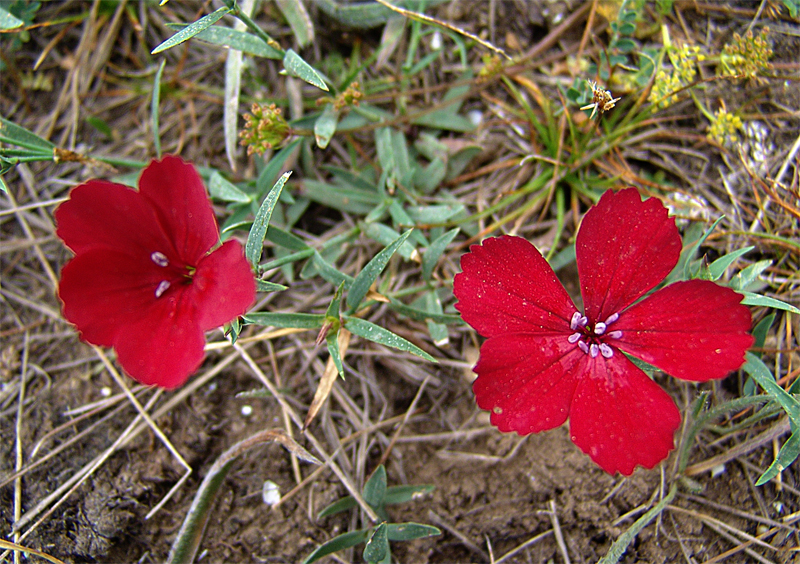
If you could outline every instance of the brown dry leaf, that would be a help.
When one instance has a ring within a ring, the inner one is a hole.
[[[338,376],[338,372],[332,358],[329,357],[323,375],[317,388],[312,402],[303,425],[304,432],[314,419],[329,395],[332,389],[333,384]],[[338,341],[341,359],[344,359],[350,341],[351,333],[345,329],[341,327],[338,337]]]

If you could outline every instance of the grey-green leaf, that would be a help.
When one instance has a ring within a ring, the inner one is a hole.
[[[217,171],[214,171],[210,177],[208,187],[210,195],[216,199],[224,201],[242,203],[248,203],[251,201],[249,196],[244,193],[232,183],[227,180]]]
[[[375,470],[365,484],[362,492],[364,500],[370,505],[377,508],[383,505],[387,487],[387,477],[385,468],[381,463]]]
[[[242,317],[244,323],[279,328],[316,329],[321,328],[325,321],[325,316],[321,314],[295,313],[271,312],[253,312]]]
[[[42,138],[25,128],[0,117],[0,142],[6,143],[32,150],[42,150],[52,157],[55,145],[49,141]]]
[[[257,269],[262,253],[264,240],[273,211],[282,190],[292,171],[283,174],[274,185],[265,198],[257,213],[248,237],[245,247],[245,253],[248,261]]]
[[[424,252],[422,259],[422,271],[423,279],[430,280],[434,269],[445,249],[449,245],[459,232],[459,228],[455,228],[443,234],[431,243],[430,247]]]
[[[432,362],[438,362],[432,356],[403,338],[390,331],[372,323],[362,319],[353,317],[344,317],[344,326],[352,333],[363,338],[383,345],[414,354]]]
[[[154,138],[154,146],[156,154],[159,159],[161,158],[161,149],[160,134],[159,117],[160,95],[161,79],[166,62],[166,59],[163,59],[156,73],[154,81],[151,105],[152,130]]]
[[[723,256],[717,259],[709,265],[708,270],[712,280],[718,280],[725,272],[727,268],[739,258],[754,248],[753,246],[748,246]]]
[[[770,307],[776,309],[782,310],[797,314],[800,314],[800,310],[796,307],[775,298],[764,296],[749,292],[741,292],[745,297],[741,303],[746,305]]]
[[[374,257],[367,264],[355,278],[347,296],[347,305],[352,311],[358,307],[372,285],[384,269],[393,255],[406,240],[413,231],[409,229],[381,251]]]
[[[0,6],[0,30],[6,30],[15,29],[24,25],[24,22]]]
[[[368,539],[371,529],[362,529],[355,531],[349,532],[338,536],[315,549],[303,562],[303,564],[308,564],[332,553],[352,547],[364,542]]]
[[[269,292],[282,291],[287,289],[287,286],[259,279],[256,279],[257,289],[258,292]]]
[[[760,486],[766,483],[779,474],[795,461],[800,454],[800,431],[795,431],[781,448],[775,460],[768,468],[758,479],[754,485]]]
[[[285,53],[283,61],[284,67],[289,75],[299,78],[327,92],[329,90],[323,79],[316,70],[312,67],[299,55],[290,48]]]
[[[339,110],[335,108],[333,104],[327,104],[322,113],[316,121],[314,125],[314,133],[317,145],[322,149],[326,148],[335,132],[339,117]]]
[[[283,53],[266,43],[261,39],[249,33],[221,26],[214,26],[206,29],[195,36],[195,38],[206,42],[241,51],[256,56],[266,58],[279,60],[283,58]],[[167,24],[167,26],[173,29],[185,29],[186,26],[182,24]]]
[[[386,557],[389,551],[389,544],[387,536],[387,527],[386,523],[380,523],[373,531],[366,544],[363,554],[364,560],[369,563],[377,563],[383,561]]]
[[[220,8],[189,25],[163,42],[154,49],[150,54],[156,54],[166,50],[186,41],[197,35],[214,24],[231,11],[226,7],[220,7]]]
[[[387,536],[389,541],[405,541],[441,535],[441,531],[437,527],[409,522],[405,523],[387,524]]]

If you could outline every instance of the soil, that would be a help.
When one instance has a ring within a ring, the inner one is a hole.
[[[677,497],[632,540],[621,563],[716,562],[794,562],[799,549],[800,484],[794,466],[763,486],[753,486],[786,438],[782,434],[711,469],[689,476],[676,476],[676,453],[654,470],[639,469],[630,477],[606,475],[570,442],[567,427],[528,437],[500,434],[475,405],[471,385],[479,338],[467,327],[451,328],[449,345],[437,349],[425,336],[426,328],[379,308],[370,319],[412,340],[443,361],[437,366],[353,338],[347,358],[348,371],[309,430],[360,487],[380,463],[385,463],[390,485],[434,484],[433,493],[388,509],[394,522],[415,522],[439,527],[442,536],[391,545],[394,560],[408,563],[495,562],[516,549],[504,562],[595,562],[678,482]],[[211,351],[192,391],[154,420],[193,471],[155,515],[145,518],[184,476],[185,469],[148,427],[106,458],[75,491],[22,526],[23,539],[13,535],[15,499],[20,499],[23,516],[109,448],[138,416],[92,348],[80,342],[66,321],[41,262],[50,262],[56,272],[70,256],[53,234],[51,204],[18,221],[12,212],[1,216],[4,251],[0,254],[3,317],[0,338],[0,535],[68,562],[164,562],[198,487],[216,459],[228,448],[264,428],[284,428],[284,412],[274,397],[241,395],[263,387],[241,357],[224,364],[231,350]],[[33,40],[2,57],[10,67],[2,77],[0,114],[62,144],[77,136],[77,148],[142,159],[151,157],[148,93],[113,93],[114,80],[143,71],[146,51],[172,33],[154,18],[143,43],[134,22],[159,8],[131,2],[106,62],[87,72],[80,124],[72,133],[65,117],[48,124],[60,88],[75,65],[92,64],[80,46],[81,26],[66,31],[40,74],[55,82],[54,90],[34,91],[24,80],[35,59],[62,28],[30,30]],[[348,492],[329,467],[274,509],[262,500],[264,481],[273,480],[284,495],[298,484],[290,454],[275,444],[255,448],[235,461],[216,498],[197,562],[298,562],[335,535],[365,526],[358,510],[318,519],[319,511]],[[165,147],[205,165],[229,170],[223,148],[221,91],[224,58],[219,49],[194,44],[182,54],[199,74],[182,78],[187,99],[169,98],[164,101]],[[306,333],[248,344],[246,349],[269,378],[273,378],[297,412],[305,415],[327,355]],[[495,41],[528,50],[581,6],[576,2],[506,2],[497,2]],[[5,178],[19,206],[65,196],[67,187],[104,171],[67,162],[12,170]],[[768,118],[784,110],[798,111],[798,91],[773,81],[759,91],[761,105],[752,107],[772,129],[775,154],[785,155],[798,134],[796,118]],[[731,15],[713,7],[698,11],[677,1],[682,20],[674,16],[669,25],[702,36],[711,29],[721,41],[744,27],[760,5],[743,2]],[[699,386],[657,376],[685,415],[702,392],[710,392],[716,403],[740,395],[745,379],[736,373],[724,381]],[[774,427],[775,417],[722,437],[704,430],[692,445],[690,469]],[[303,51],[311,62],[330,46],[348,55],[356,42],[375,49],[381,32],[327,29],[313,9],[319,43]],[[324,312],[333,290],[322,282],[295,280],[288,295],[277,295],[269,306]],[[449,2],[432,12],[476,33],[488,31],[487,2]],[[778,34],[774,62],[781,72],[796,75],[797,34]],[[188,22],[217,7],[215,3],[170,3],[164,20]],[[298,227],[306,234],[326,231],[330,224],[349,219],[312,207]],[[141,388],[125,381],[152,414],[180,393]],[[710,184],[720,182],[700,158],[675,156],[681,168]],[[290,31],[274,22],[275,8],[266,7],[257,19],[274,35],[291,44]],[[50,19],[91,9],[102,3],[42,7]],[[586,18],[565,35],[548,52],[579,42]],[[83,123],[89,113],[103,118],[113,128],[107,137]],[[796,347],[774,361],[786,374],[800,362]],[[330,562],[361,562],[362,546],[327,557]],[[19,443],[24,465],[40,463],[12,482]],[[779,317],[790,342],[796,343],[797,319]],[[443,275],[456,273],[459,249],[444,258]],[[95,41],[101,44],[114,10],[102,16]],[[560,273],[570,291],[577,293],[573,271]],[[488,150],[466,172],[494,161]],[[303,447],[318,455],[296,427],[293,435]],[[301,461],[299,471],[304,479],[317,468]],[[177,56],[168,60],[167,75],[182,64]],[[772,25],[798,26],[785,14]],[[725,161],[716,154],[707,158],[723,171]],[[282,79],[268,69],[258,80]],[[204,53],[209,55],[209,68],[196,66]],[[15,207],[6,196],[0,195],[4,211]],[[675,438],[680,445],[688,426],[686,422]],[[219,364],[224,366],[215,376],[204,376]],[[251,163],[240,175],[256,175]],[[33,228],[33,238],[24,232],[23,223]],[[781,349],[777,335],[767,342]],[[349,434],[369,429],[350,441]],[[371,428],[395,417],[395,423]]]

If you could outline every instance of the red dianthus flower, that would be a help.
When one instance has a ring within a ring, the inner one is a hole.
[[[674,448],[673,436],[680,423],[680,414],[672,399],[622,352],[628,353],[678,378],[697,382],[723,377],[742,366],[746,350],[753,344],[750,313],[737,292],[706,280],[679,281],[637,301],[666,277],[678,262],[682,244],[676,225],[658,199],[642,200],[634,188],[614,193],[609,191],[585,214],[576,239],[576,255],[584,312],[578,310],[542,255],[525,239],[509,236],[489,238],[461,258],[462,273],[455,276],[454,291],[462,318],[486,338],[474,370],[478,376],[473,388],[479,407],[491,411],[491,421],[500,431],[527,434],[556,428],[570,418],[570,439],[607,473],[631,474],[637,464],[652,469]]]
[[[219,242],[219,233],[213,211],[201,179],[192,165],[175,156],[167,156],[145,168],[139,180],[139,191],[103,180],[91,180],[74,188],[67,201],[56,209],[57,235],[76,255],[62,269],[59,291],[64,317],[78,328],[82,340],[97,345],[115,348],[119,362],[129,375],[143,384],[171,388],[179,386],[203,363],[205,331],[215,328],[246,312],[255,300],[255,278],[239,243],[232,239],[212,251]]]

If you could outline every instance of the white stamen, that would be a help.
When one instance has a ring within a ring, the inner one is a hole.
[[[589,353],[592,358],[596,358],[599,354],[600,350],[598,345],[596,343],[592,343],[589,348]]]
[[[594,332],[597,335],[603,335],[605,332],[607,327],[607,323],[599,322],[595,325]]]
[[[581,337],[581,333],[574,333],[568,337],[568,342],[572,344],[576,343]]]
[[[586,354],[590,353],[589,352],[589,348],[585,341],[579,341],[578,344],[579,349]]]
[[[585,316],[581,316],[578,322],[578,325],[582,327],[584,327],[586,326],[588,322],[588,318]]]
[[[155,297],[159,299],[170,286],[170,282],[166,280],[160,282],[155,291]]]
[[[605,324],[609,325],[613,323],[618,320],[620,316],[619,313],[614,313],[606,319]]]
[[[570,329],[574,331],[578,328],[578,324],[581,318],[581,316],[580,312],[574,312],[571,319],[570,325]]]
[[[612,331],[608,333],[607,337],[614,339],[619,339],[623,336],[623,332],[619,330],[615,330],[617,331]]]
[[[608,345],[602,342],[599,346],[600,352],[604,358],[611,358],[613,355],[613,349]]]
[[[169,265],[168,258],[161,252],[156,251],[151,254],[151,260],[157,265],[161,267],[165,267]]]

